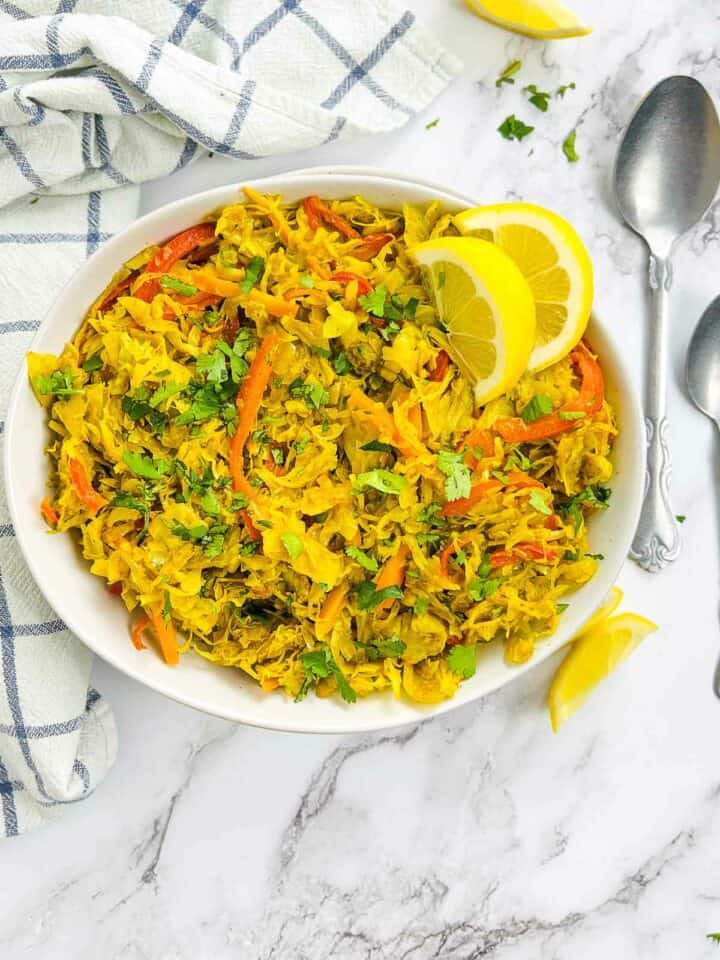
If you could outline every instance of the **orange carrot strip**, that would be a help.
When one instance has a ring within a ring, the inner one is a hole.
[[[458,541],[452,541],[444,548],[439,557],[440,565],[440,569],[443,576],[449,577],[449,562],[451,558],[457,551],[462,549],[467,543],[471,542],[471,538],[465,538]]]
[[[334,229],[349,239],[358,239],[362,235],[341,216],[334,213],[318,196],[314,195],[304,199],[303,204],[311,229],[317,230],[321,220]]]
[[[40,512],[50,527],[56,527],[59,521],[59,516],[51,504],[49,498],[47,496],[41,501],[40,508]]]
[[[257,542],[262,540],[262,535],[255,525],[247,508],[245,508],[240,510],[240,514],[246,529],[251,539],[252,540]]]
[[[507,484],[523,488],[528,488],[530,487],[544,489],[544,484],[521,471],[514,470],[507,473]]]
[[[383,566],[376,578],[375,582],[377,591],[393,586],[401,587],[404,583],[407,561],[410,555],[410,550],[405,544],[401,544],[397,552]],[[387,599],[379,604],[377,609],[381,610],[389,608],[393,604],[393,599]]]
[[[137,650],[142,650],[147,648],[142,639],[142,633],[151,623],[150,617],[144,615],[134,626],[131,632],[131,639],[134,646]]]
[[[414,428],[419,438],[422,436],[423,428],[422,409],[419,403],[408,408],[408,420]]]
[[[252,289],[249,295],[250,301],[258,304],[264,307],[268,314],[275,317],[294,316],[297,312],[297,306],[294,302],[285,300],[284,298],[272,295],[256,289]]]
[[[167,665],[176,665],[179,661],[179,651],[175,629],[171,619],[166,625],[162,612],[156,611],[151,613],[150,619],[164,659]]]
[[[462,498],[446,503],[442,509],[441,515],[446,517],[463,515],[490,493],[496,492],[502,487],[502,483],[497,480],[486,480],[474,485],[471,489],[470,497]]]
[[[367,279],[356,273],[348,271],[340,271],[332,274],[331,279],[344,285],[347,285],[354,281],[357,283],[358,295],[366,295],[371,291],[372,287],[370,283]]]
[[[101,508],[107,504],[107,500],[95,491],[91,485],[84,467],[77,459],[71,459],[69,463],[69,470],[72,483],[78,496],[91,513],[96,514]]]
[[[344,603],[347,594],[348,588],[346,584],[340,583],[330,590],[326,596],[315,624],[315,631],[318,638],[322,639],[330,633],[338,617]]]

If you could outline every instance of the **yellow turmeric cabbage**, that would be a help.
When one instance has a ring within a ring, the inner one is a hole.
[[[291,204],[247,190],[246,197],[160,247],[145,250],[121,269],[60,356],[28,355],[30,381],[49,418],[50,494],[42,513],[58,531],[74,530],[93,574],[104,578],[136,618],[147,614],[166,657],[176,627],[188,648],[216,664],[239,668],[268,692],[278,689],[292,696],[341,694],[347,701],[385,688],[422,704],[445,700],[473,671],[476,644],[504,642],[509,662],[523,662],[558,623],[564,594],[593,577],[598,559],[588,556],[586,516],[607,505],[611,445],[616,431],[612,410],[602,395],[576,412],[585,389],[583,368],[575,355],[519,382],[511,392],[476,411],[470,386],[442,350],[443,333],[409,248],[427,238],[455,233],[452,217],[435,204],[426,209],[382,210],[360,198]],[[502,440],[499,423],[529,425],[539,435],[527,441]],[[542,437],[543,418],[572,407],[558,431]],[[602,378],[592,353],[583,347],[587,364]]]

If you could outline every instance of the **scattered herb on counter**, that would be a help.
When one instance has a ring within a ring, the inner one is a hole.
[[[585,553],[585,557],[598,561],[605,559],[604,554],[600,553]]]
[[[523,92],[530,94],[528,98],[529,102],[539,110],[542,112],[547,112],[551,96],[550,92],[539,91],[535,84],[531,84],[523,88]]]
[[[504,84],[509,84],[511,85],[515,83],[514,76],[522,67],[522,60],[516,59],[507,64],[498,77],[495,82],[496,87],[499,88]]]
[[[245,270],[245,276],[240,285],[242,291],[245,296],[249,295],[251,290],[262,278],[265,268],[265,261],[263,257],[257,256],[250,260]]]
[[[521,412],[520,416],[525,423],[530,423],[538,419],[542,416],[551,413],[553,408],[551,399],[544,395],[536,395],[528,402]]]
[[[686,515],[676,515],[675,518],[677,522],[681,524],[685,522],[687,518],[686,519]]]
[[[535,130],[534,126],[527,125],[512,114],[505,119],[501,125],[497,128],[502,137],[508,140],[522,141],[526,137]]]
[[[476,644],[466,645],[458,644],[452,647],[447,659],[448,666],[454,673],[458,674],[466,680],[473,676],[476,670]]]
[[[574,129],[566,138],[563,142],[562,149],[568,161],[573,163],[578,161],[580,158],[576,151],[575,145],[576,143],[576,133],[578,132]]]
[[[169,290],[188,297],[193,296],[199,292],[199,288],[185,282],[177,278],[167,275],[160,277],[160,286],[164,289]]]
[[[556,603],[555,605],[556,613],[559,614],[563,613],[567,609],[571,606],[567,603]]]
[[[439,122],[439,118],[437,118],[425,125],[425,129],[428,130],[432,129],[438,125],[440,121]]]
[[[710,933],[706,934],[706,938],[711,940],[720,945],[720,932]]]
[[[377,572],[379,568],[377,560],[373,557],[369,556],[366,552],[355,546],[349,545],[345,547],[346,555],[357,562],[362,568],[370,572]]]
[[[569,82],[571,83],[561,85],[557,88],[556,97],[564,98],[565,94],[568,90],[575,90],[576,86],[575,82]]]
[[[438,467],[445,476],[445,494],[448,502],[468,497],[471,491],[471,472],[464,458],[464,454],[451,451],[440,451],[437,456]]]

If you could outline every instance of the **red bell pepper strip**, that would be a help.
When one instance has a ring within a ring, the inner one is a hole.
[[[121,294],[128,290],[138,273],[131,273],[123,280],[118,283],[109,293],[101,303],[99,309],[102,311],[106,310]]]
[[[116,581],[107,585],[107,589],[109,593],[115,596],[121,596],[123,587],[122,581]]]
[[[437,357],[435,367],[429,375],[428,379],[432,382],[441,382],[445,377],[449,368],[449,355],[445,350],[441,350]]]
[[[157,251],[145,267],[144,274],[165,274],[171,266],[198,247],[210,242],[215,238],[216,222],[209,222],[196,225],[178,234]],[[160,286],[158,279],[148,279],[133,293],[136,298],[149,302],[159,292]]]
[[[134,646],[137,650],[147,649],[142,639],[142,633],[151,623],[149,616],[143,616],[134,626],[131,632],[131,639]]]
[[[345,285],[355,281],[357,285],[359,295],[366,295],[371,291],[372,287],[368,280],[356,273],[348,271],[342,271],[332,274],[330,279]]]
[[[394,233],[379,233],[368,235],[362,238],[362,243],[352,251],[350,255],[356,259],[367,261],[376,256],[385,245],[397,238]]]
[[[467,543],[471,542],[471,538],[465,538],[458,541],[451,541],[442,551],[439,558],[440,570],[443,576],[449,577],[449,562],[452,556],[464,547]]]
[[[514,443],[551,438],[574,428],[580,420],[597,412],[602,406],[604,399],[604,380],[602,372],[597,362],[582,340],[571,353],[570,357],[582,379],[578,398],[561,406],[558,411],[542,416],[526,424],[520,417],[498,419],[493,427],[506,442]],[[584,417],[574,418],[564,418],[561,413],[571,414],[580,413]]]

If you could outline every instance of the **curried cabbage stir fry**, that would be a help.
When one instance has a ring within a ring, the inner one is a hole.
[[[51,491],[40,508],[51,528],[75,533],[93,574],[103,578],[131,613],[131,639],[140,650],[150,643],[172,665],[189,649],[219,665],[239,668],[267,691],[280,690],[294,698],[340,694],[347,702],[385,688],[426,705],[450,697],[475,670],[476,645],[499,641],[511,663],[528,661],[538,640],[553,632],[568,592],[592,578],[598,558],[589,554],[585,520],[593,511],[606,508],[615,427],[597,360],[584,341],[568,357],[538,374],[526,374],[511,392],[475,411],[470,386],[453,362],[431,298],[407,249],[431,236],[454,235],[453,218],[434,203],[426,209],[380,210],[358,197],[328,203],[315,196],[290,206],[246,188],[245,199],[125,263],[60,356],[29,354],[29,373],[36,397],[47,408]]]

